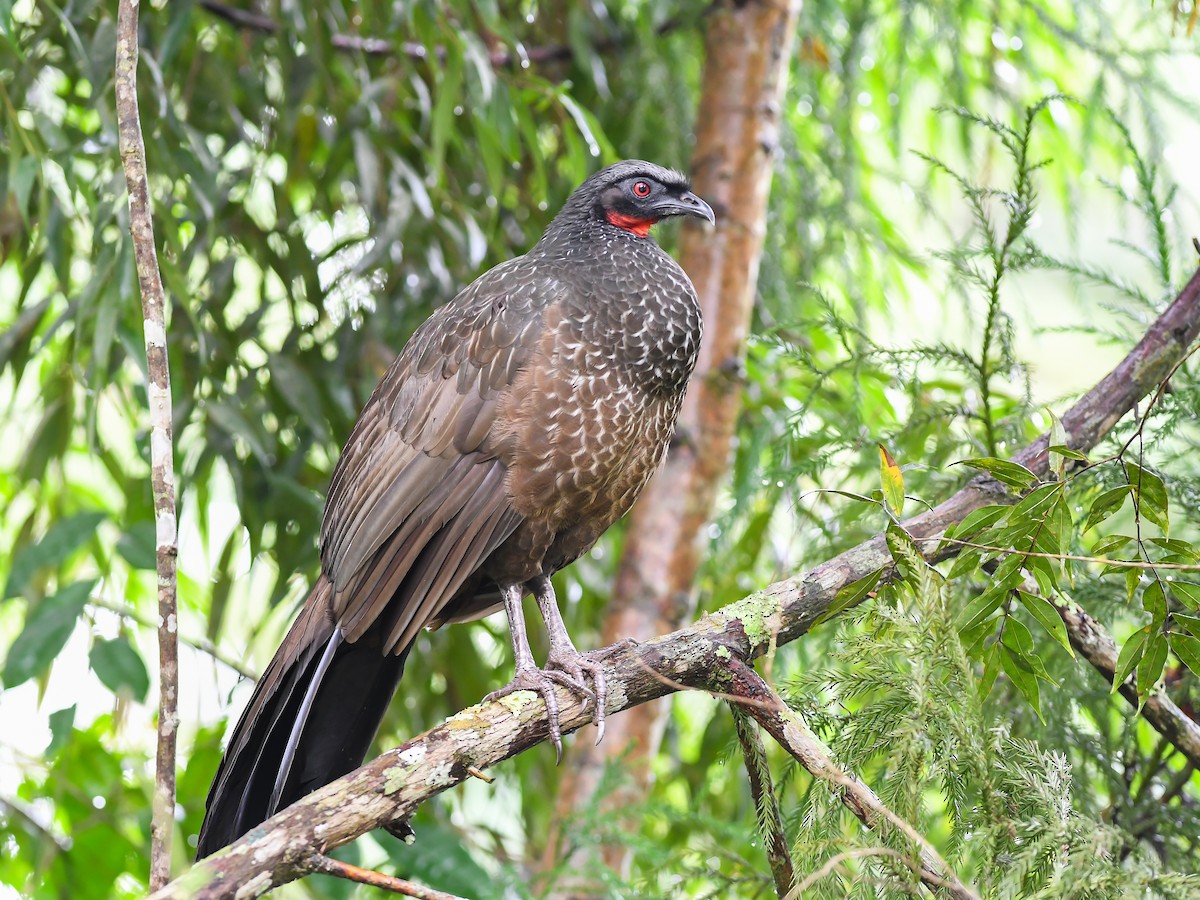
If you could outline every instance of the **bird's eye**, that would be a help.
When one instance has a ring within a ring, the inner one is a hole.
[[[644,198],[650,194],[651,188],[647,182],[643,181],[638,181],[633,186],[633,191],[636,196]]]

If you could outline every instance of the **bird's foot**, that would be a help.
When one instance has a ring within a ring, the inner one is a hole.
[[[598,731],[596,744],[600,743],[604,736],[607,707],[607,679],[603,661],[625,646],[624,641],[610,647],[590,652],[567,651],[558,653],[552,651],[547,661],[547,670],[563,672],[573,680],[575,690],[584,697],[581,710],[586,709],[590,700],[594,703],[593,721]]]
[[[596,695],[583,682],[581,677],[573,678],[560,667],[551,668],[549,663],[546,669],[529,668],[518,669],[512,681],[504,687],[490,693],[484,698],[485,702],[497,700],[516,692],[526,690],[537,693],[546,705],[549,736],[556,750],[557,758],[556,762],[561,762],[562,754],[562,739],[559,708],[555,690],[555,685],[561,685],[584,696],[584,705],[596,699]]]

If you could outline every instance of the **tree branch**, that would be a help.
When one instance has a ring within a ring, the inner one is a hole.
[[[335,33],[330,36],[331,45],[339,50],[359,52],[369,56],[402,56],[419,61],[430,59],[444,61],[447,48],[440,46],[431,49],[422,44],[410,41],[395,42],[382,38]],[[488,58],[492,68],[505,68],[530,63],[560,62],[570,60],[574,53],[569,45],[556,44],[525,48],[515,52],[502,47],[489,47]],[[268,16],[228,5],[218,0],[200,0],[200,6],[213,15],[241,29],[261,34],[275,34],[281,30],[280,24]],[[656,28],[656,36],[661,37],[702,19],[712,7],[711,3],[697,14],[670,17]],[[597,41],[594,48],[601,53],[611,51],[622,46],[619,38],[613,37]]]
[[[761,835],[771,868],[777,894],[781,900],[789,895],[795,882],[794,866],[766,758],[766,754],[762,739],[749,714],[739,703],[733,702],[730,706],[739,743],[742,750]]]
[[[920,848],[919,864],[912,868],[924,884],[958,900],[979,900],[978,895],[966,887],[932,845],[914,828],[890,810],[870,788],[841,769],[821,742],[811,732],[798,714],[791,710],[750,665],[740,659],[732,658],[726,667],[714,671],[711,686],[751,701],[744,708],[786,751],[814,776],[839,789],[841,802],[869,829],[880,832],[885,821],[904,834]]]
[[[155,510],[160,688],[156,761],[156,783],[153,808],[150,886],[152,890],[169,882],[171,838],[174,829],[178,672],[176,573],[177,537],[173,459],[171,398],[165,322],[165,298],[156,255],[144,148],[137,99],[138,25],[138,0],[120,0],[117,23],[115,82],[119,148],[129,194],[130,226],[143,310],[151,436],[151,484]]]
[[[154,898],[215,898],[264,891],[312,872],[312,852],[342,845],[368,831],[410,816],[422,802],[472,776],[469,769],[483,770],[548,739],[544,702],[531,692],[518,692],[505,698],[471,707],[295,803],[155,894]],[[632,647],[617,648],[608,659],[608,713],[613,714],[673,692],[672,681],[687,685],[718,684],[716,672],[729,670],[731,658],[747,662],[803,635],[835,602],[839,589],[881,569],[893,570],[890,555],[881,535],[845,552],[801,576],[780,582],[704,617],[687,627]],[[1061,418],[1069,446],[1086,452],[1164,378],[1200,332],[1200,275],[1198,271],[1125,359]],[[909,532],[923,541],[928,559],[953,556],[954,548],[934,539],[979,506],[1012,499],[993,479],[979,475],[943,504],[904,523]],[[1017,453],[1016,460],[1040,475],[1048,474],[1047,434]],[[591,720],[564,689],[558,689],[563,733],[574,730]]]

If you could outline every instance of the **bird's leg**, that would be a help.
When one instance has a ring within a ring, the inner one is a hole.
[[[549,736],[556,749],[558,760],[562,755],[561,728],[559,720],[559,709],[554,687],[560,684],[579,693],[581,686],[564,672],[556,669],[541,670],[536,667],[528,640],[522,606],[523,586],[515,583],[500,584],[500,590],[509,620],[515,663],[514,679],[506,686],[487,695],[485,701],[495,700],[520,690],[531,690],[543,698],[547,711]],[[586,695],[592,695],[584,686],[581,691]],[[553,656],[553,637],[551,643]]]
[[[593,720],[598,730],[597,745],[604,736],[607,694],[607,683],[604,667],[597,659],[597,654],[580,653],[573,643],[563,621],[552,584],[548,577],[541,576],[529,582],[546,626],[550,647],[546,665],[546,670],[563,672],[573,679],[573,688],[584,697],[582,708],[586,708],[589,700],[595,701]]]

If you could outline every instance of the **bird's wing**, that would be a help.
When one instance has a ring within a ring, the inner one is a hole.
[[[499,402],[519,371],[537,355],[543,311],[556,296],[557,284],[534,277],[520,258],[490,271],[434,315],[416,333],[382,379],[358,420],[332,478],[321,534],[321,565],[333,584],[332,614],[351,642],[384,615],[385,648],[400,652],[477,568],[521,523],[505,487],[506,461],[496,448],[493,432]]]

